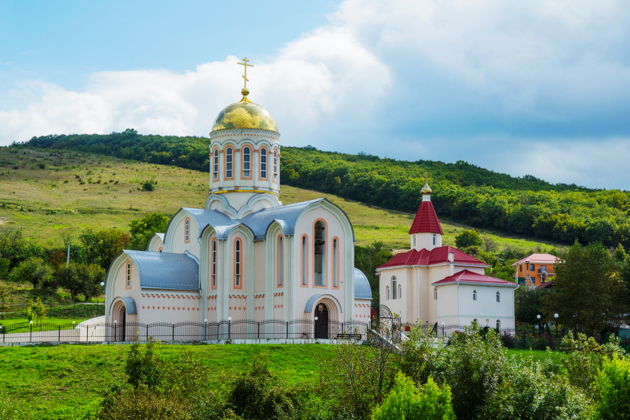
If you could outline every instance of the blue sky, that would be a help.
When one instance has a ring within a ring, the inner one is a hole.
[[[481,166],[519,176],[530,174],[555,182],[572,182],[593,187],[630,189],[630,12],[621,1],[568,0],[515,2],[499,0],[393,0],[386,2],[366,0],[301,2],[113,1],[0,1],[0,145],[50,133],[111,132],[133,127],[144,133],[206,135],[221,108],[237,99],[240,86],[237,57],[249,56],[257,66],[250,73],[252,99],[268,108],[280,125],[284,145],[314,145],[322,149],[368,153],[412,160],[427,159],[451,162],[462,159]]]

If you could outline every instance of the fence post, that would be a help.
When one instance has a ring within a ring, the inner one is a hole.
[[[219,339],[220,327],[221,323],[219,322],[215,323],[217,324],[216,333],[216,338],[218,342]],[[217,320],[218,322],[218,319]]]
[[[207,321],[204,321],[204,341],[207,341]]]
[[[148,341],[148,335],[149,329],[149,325],[147,325],[149,324],[145,325],[145,341],[149,342]]]
[[[172,341],[176,341],[174,340],[175,332],[175,324],[172,324]]]
[[[89,325],[86,325],[86,340],[84,341],[89,342]]]
[[[0,324],[0,335],[2,335],[3,339],[3,344],[5,341],[5,335],[6,335],[4,330],[3,329],[3,325]]]
[[[61,331],[61,326],[62,325],[58,324],[58,341],[61,342],[61,337],[60,339]]]
[[[289,323],[290,322],[286,321],[286,339],[290,338],[289,337]]]
[[[231,340],[231,319],[229,316],[228,321],[228,340],[232,341]]]
[[[29,326],[30,324],[29,331],[30,329],[29,337],[29,341],[32,342],[32,321],[29,321]]]
[[[260,339],[260,323],[258,320],[257,325],[257,338]]]
[[[117,322],[115,319],[114,324],[114,336],[112,341],[115,342],[117,341]]]

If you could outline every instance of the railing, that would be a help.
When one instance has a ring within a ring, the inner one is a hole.
[[[155,340],[166,342],[191,342],[210,341],[219,342],[239,340],[306,340],[329,339],[349,339],[366,340],[369,324],[364,322],[343,322],[331,321],[327,323],[315,325],[313,320],[299,319],[290,321],[276,320],[240,320],[202,323],[198,322],[166,323],[128,323],[124,324],[99,322],[95,323],[86,322],[74,328],[68,328],[68,324],[42,323],[0,323],[0,344],[39,342],[129,342]]]

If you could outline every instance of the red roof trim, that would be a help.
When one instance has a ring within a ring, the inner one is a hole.
[[[443,234],[443,231],[436,213],[431,201],[421,201],[409,231],[410,234],[421,233],[430,233]]]
[[[449,252],[454,254],[454,263],[459,264],[463,264],[487,266],[487,264],[453,247],[447,246],[434,248],[430,251],[426,249],[418,250],[412,250],[398,254],[394,256],[387,262],[378,268],[383,268],[397,266],[406,266],[431,265],[449,262],[448,257]]]
[[[518,286],[515,283],[485,275],[472,272],[468,270],[463,270],[451,276],[445,277],[444,279],[431,283],[434,285],[440,285],[454,283],[470,283],[483,285],[506,286]]]

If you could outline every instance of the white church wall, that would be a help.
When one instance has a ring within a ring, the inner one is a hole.
[[[170,223],[166,235],[166,251],[176,253],[183,253],[187,251],[199,259],[200,252],[198,236],[199,230],[196,219],[185,211],[179,211],[174,217]],[[189,220],[190,225],[189,230],[188,240],[186,240],[185,230],[186,220]]]
[[[161,290],[151,290],[145,289],[141,291],[139,300],[135,301],[139,314],[139,320],[143,323],[155,323],[160,322],[169,323],[192,322],[200,322],[200,296],[196,293],[189,293]]]
[[[436,321],[440,327],[443,323],[446,325],[461,325],[459,308],[460,298],[457,285],[453,284],[443,285],[434,288],[437,290],[436,311],[436,316],[435,320],[431,320],[428,322],[432,324]]]
[[[147,247],[147,251],[155,252],[159,252],[164,250],[164,244],[161,238],[156,234],[154,234],[152,238],[151,238]]]
[[[503,287],[472,285],[459,285],[458,293],[460,321],[465,325],[470,324],[475,318],[481,327],[488,326],[495,329],[497,319],[501,321],[501,328],[514,328],[514,289],[510,287]],[[496,302],[496,293],[500,292],[500,302]],[[477,300],[473,300],[473,291],[477,291]]]
[[[402,323],[413,322],[410,318],[410,312],[408,296],[410,291],[413,294],[414,287],[410,286],[411,270],[405,267],[389,269],[380,271],[379,280],[379,287],[380,303],[388,307],[394,313],[400,315]],[[396,292],[394,295],[393,286],[393,280],[394,276],[396,280]],[[398,286],[401,286],[402,298],[399,295]]]
[[[410,241],[411,249],[420,250],[424,249],[431,250],[434,248],[442,246],[442,234],[426,233],[418,233],[410,235]]]
[[[368,323],[371,318],[371,301],[362,299],[355,299],[354,304],[354,310],[355,314],[354,319],[355,321]]]
[[[331,295],[338,302],[343,304],[347,288],[352,286],[352,277],[351,272],[353,268],[348,265],[348,261],[353,261],[353,257],[348,251],[348,238],[337,216],[328,209],[318,206],[304,212],[299,218],[296,224],[294,238],[298,238],[294,242],[295,246],[292,253],[296,261],[292,276],[294,280],[295,290],[294,312],[292,318],[312,317],[312,314],[305,314],[306,303],[314,294]],[[315,223],[319,220],[323,221],[326,227],[325,280],[323,287],[315,285],[314,259],[314,233]],[[302,284],[302,236],[307,236],[307,246],[308,250],[306,263],[308,286]],[[338,238],[338,279],[337,288],[333,284],[333,238]],[[337,309],[340,317],[339,321],[351,319],[353,308],[353,302],[348,302],[348,306]]]

